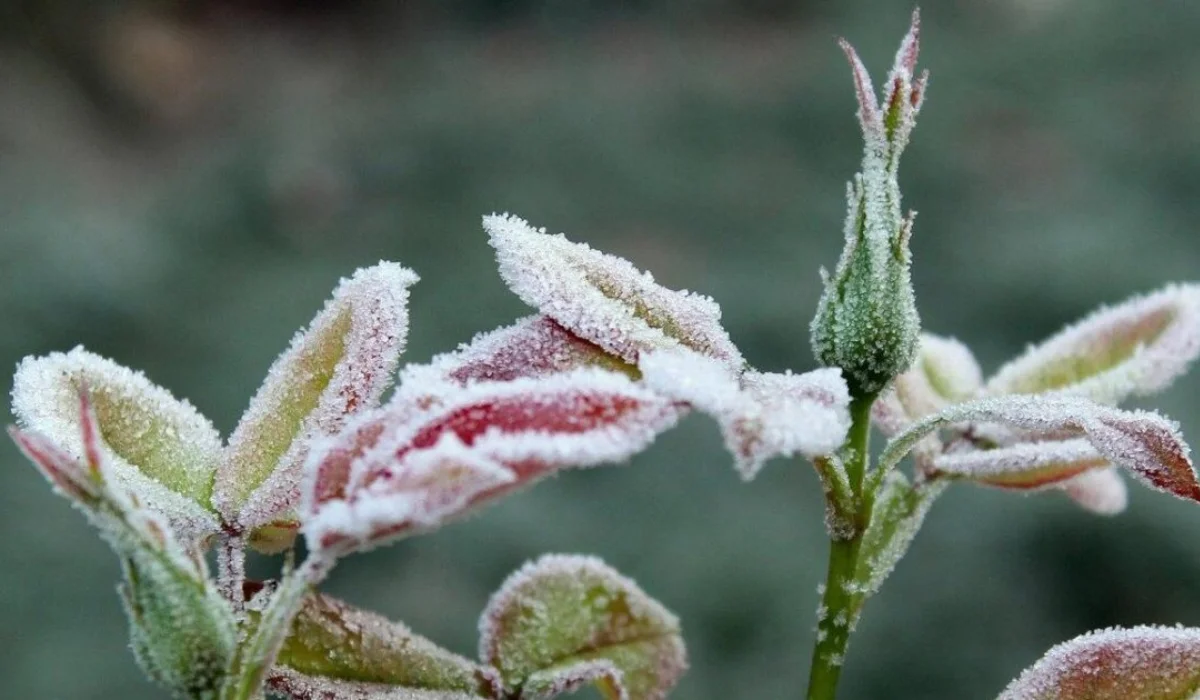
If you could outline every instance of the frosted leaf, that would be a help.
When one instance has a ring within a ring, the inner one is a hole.
[[[78,347],[69,352],[22,359],[14,378],[13,411],[24,433],[37,433],[61,452],[83,461],[86,449],[80,395],[85,389],[90,395],[100,438],[99,445],[108,466],[106,476],[120,493],[128,492],[147,508],[165,515],[179,536],[190,543],[199,541],[217,530],[217,520],[208,507],[214,471],[219,458],[220,438],[210,422],[187,402],[179,400],[141,374]]]
[[[565,684],[573,666],[577,675],[600,680],[598,688],[608,700],[651,700],[665,697],[686,669],[687,661],[677,618],[651,598],[634,583],[592,556],[550,555],[531,562],[510,577],[491,598],[480,620],[480,658],[498,668],[508,690],[518,689],[532,679],[542,693],[553,676]]]
[[[869,525],[863,535],[855,580],[864,582],[858,592],[866,596],[875,593],[903,556],[920,528],[929,509],[945,487],[944,483],[935,482],[918,484],[915,488],[901,472],[893,471],[888,474],[875,497]]]
[[[893,387],[884,391],[872,405],[871,412],[872,424],[876,427],[886,436],[891,437],[901,432],[910,425],[911,421],[904,406],[900,401]]]
[[[727,446],[735,457],[738,470],[747,479],[754,478],[764,462],[773,457],[800,454],[810,458],[830,454],[842,445],[850,424],[848,391],[838,369],[828,368],[803,374],[747,372],[739,378],[713,359],[686,350],[672,350],[646,354],[640,364],[644,383],[661,394],[686,403],[716,419],[721,428]]]
[[[457,351],[436,356],[430,364],[430,369],[450,380],[463,384],[473,381],[506,381],[522,377],[537,377],[566,371],[585,366],[594,366],[621,372],[636,378],[637,369],[592,343],[572,333],[548,316],[530,316],[506,327],[477,335],[470,343],[462,345]]]
[[[492,681],[488,670],[469,660],[446,650],[413,632],[406,626],[325,595],[313,593],[306,597],[292,624],[290,634],[280,650],[269,683],[274,687],[284,685],[294,688],[304,683],[315,685],[325,683],[336,689],[344,683],[343,693],[332,697],[359,697],[348,692],[353,689],[394,695],[365,694],[361,697],[407,697],[397,693],[408,692],[415,698],[456,696],[478,697],[490,695]],[[311,697],[290,693],[289,697]]]
[[[998,700],[1191,700],[1200,686],[1200,629],[1143,626],[1127,629],[1115,628],[1088,633],[1052,648],[1046,655],[1005,689]]]
[[[598,685],[606,697],[628,700],[622,672],[609,659],[599,659],[564,663],[534,672],[525,681],[521,690],[521,697],[530,700],[546,700],[577,691],[589,685]]]
[[[280,668],[272,671],[265,684],[275,695],[296,700],[476,700],[482,697],[488,697],[459,691],[450,691],[404,688],[377,683],[309,677],[285,668]]]
[[[523,378],[505,382],[478,382],[465,386],[407,387],[418,396],[437,391],[437,398],[422,409],[402,391],[389,405],[363,418],[315,451],[306,471],[304,530],[311,548],[374,546],[392,537],[435,527],[447,518],[562,469],[622,461],[649,445],[658,433],[674,425],[683,408],[617,374],[589,367],[540,378]]]
[[[1108,464],[1107,458],[1100,454],[1087,439],[1073,439],[1018,443],[1009,447],[943,454],[931,460],[936,473],[969,479],[976,482],[1004,488],[1032,490],[1063,483],[1088,471]]]
[[[894,383],[895,396],[909,420],[914,420],[936,412],[948,405],[970,399],[978,392],[982,385],[982,375],[979,366],[969,348],[957,340],[923,333],[914,365],[909,370],[897,377]]]
[[[284,517],[298,502],[300,471],[311,438],[337,433],[353,415],[376,406],[383,392],[391,385],[398,358],[404,347],[408,326],[408,288],[419,279],[413,272],[395,263],[383,262],[357,271],[350,279],[343,279],[322,311],[292,341],[290,347],[272,365],[265,380],[229,440],[216,479],[214,502],[227,522],[248,530]]]
[[[1082,507],[1094,513],[1102,515],[1115,515],[1125,510],[1128,498],[1125,482],[1113,467],[1107,467],[1087,471],[1058,485],[1068,496]]]
[[[890,469],[920,440],[939,428],[962,422],[993,422],[1026,433],[1039,440],[1085,438],[1105,460],[1128,469],[1135,477],[1152,487],[1189,500],[1200,500],[1200,490],[1189,454],[1190,450],[1180,435],[1176,424],[1155,413],[1143,411],[1124,411],[1104,406],[1082,398],[1066,396],[1054,397],[1014,395],[1005,397],[988,398],[953,406],[912,426],[889,443],[880,459],[880,469]]]
[[[568,241],[562,234],[553,236],[512,215],[489,215],[482,220],[496,253],[502,278],[521,299],[572,332],[630,363],[636,363],[643,352],[682,346],[714,358],[736,372],[745,362],[720,323],[721,309],[711,298],[690,292],[670,290],[659,285],[648,272],[642,272],[624,259],[594,250],[585,244]]]
[[[1083,396],[1102,403],[1115,404],[1131,396],[1147,395],[1162,390],[1183,373],[1200,352],[1200,285],[1172,285],[1152,294],[1134,298],[1114,307],[1102,308],[1050,338],[1000,369],[987,385],[987,392],[993,394],[1050,392]]]
[[[54,442],[36,432],[26,432],[10,426],[9,434],[25,456],[35,465],[60,494],[77,504],[87,507],[93,505],[102,497],[103,489],[80,459],[58,447]]]

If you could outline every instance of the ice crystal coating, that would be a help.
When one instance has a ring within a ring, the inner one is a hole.
[[[983,384],[981,369],[968,347],[954,339],[923,333],[920,338],[918,351],[913,366],[896,378],[893,387],[895,396],[909,420],[915,420],[940,410],[946,406],[973,398]]]
[[[1114,307],[1100,309],[1045,341],[1003,367],[987,383],[987,392],[991,394],[1057,393],[1083,396],[1104,404],[1116,404],[1131,396],[1147,395],[1162,390],[1185,371],[1200,352],[1200,284],[1170,285],[1154,294],[1134,298]]]
[[[1143,626],[1127,629],[1115,628],[1088,633],[1055,647],[1017,679],[999,696],[999,700],[1191,700],[1200,686],[1200,629]]]
[[[463,387],[442,383],[427,387],[406,385],[388,405],[366,416],[315,450],[306,469],[304,533],[313,549],[369,547],[411,531],[434,528],[447,518],[567,467],[583,467],[624,460],[649,445],[657,434],[675,423],[683,409],[622,375],[593,368],[582,368],[567,373],[502,382],[476,382]],[[424,408],[410,396],[436,395]]]
[[[25,437],[24,449],[35,448],[62,466],[67,455],[77,461],[85,458],[85,427],[79,394],[86,390],[95,413],[97,444],[108,465],[106,475],[121,492],[128,492],[147,508],[167,517],[173,530],[191,546],[217,530],[217,520],[208,507],[214,471],[220,457],[220,439],[213,425],[187,402],[173,397],[168,391],[150,382],[145,376],[78,347],[68,352],[26,358],[18,365],[12,393],[14,413]],[[67,472],[59,471],[59,477],[50,477],[60,489],[69,490]],[[29,455],[49,477],[54,465]],[[58,448],[47,452],[49,443]]]
[[[547,700],[576,691],[593,684],[600,688],[606,697],[622,700],[630,700],[625,688],[623,673],[614,663],[607,659],[570,662],[534,672],[528,676],[521,689],[521,697],[531,700]]]
[[[778,456],[791,456],[798,453],[810,458],[830,454],[843,444],[850,424],[848,391],[839,369],[827,368],[803,374],[747,372],[739,376],[731,373],[719,362],[694,352],[678,349],[644,355],[639,366],[645,384],[661,394],[686,403],[716,419],[720,426],[728,449],[734,454],[737,468],[744,478],[752,479],[768,459]]]
[[[882,103],[877,102],[869,74],[848,42],[840,41],[852,67],[865,146],[861,170],[847,186],[848,211],[845,228],[845,248],[832,276],[823,274],[826,286],[811,326],[813,351],[823,365],[842,368],[853,396],[875,395],[911,365],[917,345],[919,322],[910,275],[911,256],[909,245],[915,213],[902,214],[898,172],[900,155],[907,144],[924,96],[928,75],[914,76],[919,46],[919,15],[914,11],[911,27],[902,43],[885,86]]]
[[[669,290],[656,283],[650,273],[639,270],[627,261],[566,239],[562,234],[551,235],[512,215],[489,215],[482,222],[497,253],[500,272],[506,283],[521,299],[572,332],[634,365],[643,352],[682,346],[714,358],[738,372],[745,362],[720,323],[721,309],[711,298],[686,291]]]
[[[1128,501],[1127,489],[1124,481],[1113,467],[1089,470],[1073,478],[1062,482],[1059,486],[1068,496],[1083,508],[1100,515],[1115,515],[1124,511]]]
[[[945,487],[944,483],[924,483],[913,487],[901,472],[890,472],[881,486],[872,507],[870,523],[863,535],[857,572],[853,580],[863,582],[858,592],[868,596],[875,593],[903,556],[920,528],[929,509]]]
[[[460,346],[457,351],[436,356],[428,367],[435,373],[457,383],[464,384],[474,381],[506,381],[523,377],[539,377],[587,366],[594,366],[624,373],[636,379],[637,369],[604,349],[572,333],[550,317],[534,315],[520,320],[512,325],[477,335],[471,342]]]
[[[937,473],[963,477],[980,483],[1012,489],[1036,489],[1063,482],[1091,470],[1108,464],[1107,458],[1100,454],[1088,439],[1072,439],[1020,443],[995,449],[944,454],[932,459],[932,466]]]
[[[357,697],[348,692],[359,684],[371,684],[376,692],[455,692],[473,697],[484,696],[491,689],[488,670],[417,635],[404,625],[352,606],[329,596],[314,593],[307,596],[292,623],[290,634],[279,652],[268,682],[272,687],[327,686],[340,697]],[[292,692],[289,697],[314,697]]]
[[[570,689],[576,681],[599,680],[598,690],[609,700],[652,700],[665,697],[686,669],[687,661],[677,618],[651,598],[633,582],[594,557],[548,555],[526,565],[511,576],[491,598],[480,620],[480,658],[498,668],[510,692],[531,682],[540,698],[554,685]]]
[[[342,280],[325,306],[306,329],[295,335],[289,348],[272,364],[266,379],[231,436],[220,463],[213,500],[227,522],[248,530],[285,517],[299,499],[300,469],[312,438],[337,433],[354,414],[376,407],[382,394],[391,384],[398,359],[404,348],[408,326],[408,288],[419,279],[413,272],[395,263],[383,262],[357,271],[351,278]]]
[[[446,691],[395,687],[385,684],[356,681],[337,681],[321,678],[312,678],[287,669],[277,669],[267,681],[267,687],[276,695],[294,700],[479,700],[482,696],[461,691]]]
[[[1052,440],[1069,441],[1075,438],[1084,438],[1103,459],[1126,468],[1137,478],[1152,487],[1186,499],[1200,501],[1200,488],[1189,454],[1190,450],[1179,434],[1177,425],[1155,413],[1144,411],[1121,411],[1076,396],[1036,397],[1018,395],[983,399],[953,406],[912,426],[890,442],[880,460],[884,470],[893,465],[920,440],[938,428],[960,422],[995,423],[1023,434],[1035,445],[1017,452],[1000,453],[1012,457],[998,466],[986,464],[987,456],[965,458],[967,467],[956,469],[955,476],[986,479],[1022,461],[1042,478],[1039,484],[1062,480],[1080,473],[1067,470],[1055,475],[1050,458],[1030,460],[1030,453],[1043,448],[1040,442]],[[1054,449],[1066,450],[1059,455],[1068,461],[1088,458],[1078,452],[1079,443],[1069,442]],[[1106,462],[1097,461],[1092,467],[1102,466]]]

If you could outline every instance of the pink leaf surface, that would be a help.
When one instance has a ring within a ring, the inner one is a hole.
[[[500,273],[511,289],[523,300],[576,335],[631,363],[636,363],[641,354],[653,350],[683,346],[716,359],[732,369],[739,371],[745,362],[720,323],[721,309],[711,298],[685,291],[670,290],[659,285],[649,273],[641,271],[625,260],[537,229],[516,216],[484,216],[483,224],[497,253]]]
[[[1089,633],[1052,648],[1037,664],[1027,670],[1001,694],[999,700],[1190,700],[1200,688],[1200,630],[1187,628],[1139,627],[1130,629],[1112,629]]]
[[[417,275],[397,264],[384,262],[358,271],[350,278],[342,280],[330,300],[305,330],[295,335],[289,348],[272,364],[267,377],[230,438],[218,470],[214,500],[226,521],[247,529],[273,522],[296,505],[299,495],[300,468],[312,438],[336,433],[356,414],[376,406],[383,392],[391,385],[398,359],[404,347],[408,326],[408,287],[417,281]]]
[[[1128,502],[1127,488],[1124,481],[1113,466],[1086,471],[1078,476],[1061,483],[1060,487],[1068,496],[1082,507],[1098,515],[1115,515],[1125,510]]]
[[[403,391],[387,406],[359,420],[312,455],[307,473],[304,530],[312,548],[372,546],[410,531],[432,528],[447,518],[566,467],[582,467],[623,460],[647,446],[658,433],[672,426],[684,409],[620,375],[596,369],[586,368],[542,378],[526,378],[505,382],[477,382],[464,387],[442,385],[430,392],[438,395],[425,409],[416,409]],[[408,389],[420,395],[423,388]]]

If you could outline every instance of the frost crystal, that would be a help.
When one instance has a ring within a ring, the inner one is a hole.
[[[1114,307],[1100,309],[1037,346],[999,370],[986,386],[989,394],[1032,393],[1056,393],[1083,396],[1102,403],[1116,404],[1130,396],[1147,395],[1162,390],[1183,373],[1200,352],[1200,285],[1173,285],[1153,294],[1134,298]]]
[[[94,409],[99,440],[95,441],[108,466],[105,477],[116,483],[114,490],[131,495],[146,508],[165,516],[180,537],[193,545],[217,530],[217,520],[208,507],[213,475],[220,453],[220,438],[210,422],[185,401],[180,400],[138,373],[78,347],[68,352],[21,360],[14,378],[13,411],[25,435],[23,449],[39,451],[54,462],[42,462],[30,455],[44,470],[57,464],[63,479],[68,477],[63,458],[85,459],[85,426],[80,405],[80,392],[87,391]],[[70,490],[70,484],[51,477],[60,489]]]
[[[541,694],[556,684],[569,689],[582,682],[600,679],[609,684],[607,697],[634,700],[657,700],[666,696],[688,665],[677,618],[646,594],[636,584],[593,557],[550,555],[528,564],[511,576],[491,598],[480,620],[480,658],[498,668],[508,689],[519,687],[528,679],[535,681]]]
[[[720,324],[721,310],[711,298],[690,292],[669,290],[656,283],[652,276],[621,258],[596,251],[585,244],[571,242],[561,234],[555,236],[530,226],[526,221],[511,215],[484,216],[483,224],[497,253],[500,273],[511,289],[524,301],[565,328],[630,363],[636,363],[641,354],[656,349],[685,347],[716,359],[735,372],[741,369],[745,361]]]
[[[1099,515],[1115,515],[1125,510],[1128,500],[1127,489],[1124,481],[1113,467],[1088,470],[1074,478],[1062,482],[1059,486],[1068,496],[1082,507]]]
[[[739,377],[714,360],[694,352],[678,349],[646,354],[639,365],[646,385],[668,397],[685,402],[716,419],[721,427],[727,447],[735,456],[738,469],[745,479],[754,478],[764,462],[773,457],[802,454],[809,458],[829,454],[842,445],[849,427],[849,395],[839,370],[829,368],[803,374],[747,372]]]
[[[970,350],[959,341],[930,334],[921,334],[919,349],[913,366],[894,381],[894,394],[908,420],[914,420],[936,412],[949,405],[973,398],[982,386],[982,374],[979,366]]]
[[[465,386],[440,384],[430,387],[406,387],[386,406],[360,419],[314,451],[306,470],[304,531],[313,549],[369,547],[409,531],[433,527],[464,510],[567,467],[582,467],[623,460],[647,446],[657,434],[674,424],[683,409],[622,376],[592,367],[561,374],[502,382],[478,382]],[[438,396],[423,409],[407,393]]]
[[[1086,634],[1054,647],[1032,667],[1028,669],[1001,694],[999,700],[1132,700],[1140,698],[1191,698],[1200,684],[1200,629],[1143,626],[1129,629],[1115,628]]]
[[[911,364],[916,349],[919,323],[910,276],[911,255],[909,245],[915,213],[903,216],[898,178],[899,157],[907,144],[924,96],[928,75],[914,76],[919,46],[919,16],[914,11],[911,27],[900,47],[885,86],[882,103],[877,102],[871,80],[853,48],[843,40],[841,44],[852,66],[865,146],[861,171],[847,187],[848,211],[845,228],[846,245],[833,275],[825,277],[825,289],[811,326],[814,354],[823,365],[842,368],[853,395],[860,396],[875,395]]]
[[[404,347],[408,327],[407,288],[417,281],[417,275],[396,263],[383,262],[361,270],[339,284],[330,301],[305,330],[295,335],[288,350],[274,362],[264,383],[229,439],[216,480],[214,502],[228,522],[249,530],[285,515],[298,502],[300,469],[312,438],[337,433],[354,414],[376,407],[383,392],[390,386],[398,359]]]

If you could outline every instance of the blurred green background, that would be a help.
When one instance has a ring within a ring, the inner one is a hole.
[[[481,213],[508,211],[631,259],[670,286],[710,293],[722,304],[730,333],[756,366],[811,369],[807,325],[820,290],[817,267],[835,263],[841,244],[844,181],[856,170],[860,149],[849,72],[833,38],[850,37],[878,77],[907,26],[908,3],[758,0],[428,0],[401,2],[0,0],[0,360],[82,345],[150,375],[230,430],[273,358],[312,316],[340,277],[381,258],[402,261],[424,277],[414,291],[409,360],[418,362],[528,311],[501,285],[478,221]],[[933,73],[928,102],[901,172],[908,205],[920,211],[914,239],[915,282],[926,328],[968,341],[987,370],[1091,308],[1200,273],[1200,2],[1103,0],[926,1],[922,61]],[[748,486],[738,481],[711,422],[694,416],[627,467],[569,473],[437,534],[347,560],[328,583],[333,592],[399,619],[458,652],[474,654],[476,614],[507,573],[543,551],[600,554],[681,615],[694,665],[674,697],[696,700],[801,697],[826,547],[817,480],[804,464],[775,462]],[[1133,485],[1130,511],[1114,520],[1090,516],[1055,494],[1030,497],[958,486],[936,506],[909,556],[868,609],[847,661],[842,698],[990,698],[1054,642],[1114,623],[1200,623],[1200,509]],[[0,696],[15,698],[153,698],[127,648],[114,557],[9,445],[0,472]],[[1192,375],[1156,403],[1200,440],[1200,376]]]

